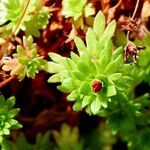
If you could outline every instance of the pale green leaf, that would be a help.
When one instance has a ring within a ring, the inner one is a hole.
[[[64,68],[61,64],[59,64],[52,62],[47,62],[43,67],[43,69],[49,73],[57,73],[61,72]]]
[[[122,77],[122,73],[115,73],[113,74],[112,74],[108,77],[113,81],[115,81],[121,78]]]
[[[64,59],[61,55],[51,52],[48,54],[49,56],[52,60],[53,61],[57,63],[61,64]]]
[[[67,97],[67,100],[70,101],[74,101],[78,99],[79,95],[79,94],[77,90],[72,91]]]
[[[107,108],[108,99],[107,101],[108,98],[106,97],[107,96],[102,93],[99,93],[98,96],[97,96],[100,102],[100,105],[105,108]]]
[[[101,107],[101,105],[100,101],[98,97],[96,97],[96,99],[91,103],[90,107],[93,114],[96,115],[99,111]]]
[[[87,49],[84,43],[79,37],[75,37],[75,39],[74,37],[75,43],[77,47],[79,54],[81,55],[86,52]]]
[[[105,70],[105,73],[110,74],[114,73],[123,65],[123,61],[122,56],[117,57],[116,59],[109,63]]]
[[[108,39],[105,44],[105,46],[102,52],[104,52],[100,54],[102,55],[106,55],[107,58],[110,63],[112,56],[112,54],[113,44],[111,39]]]
[[[74,17],[72,18],[76,21],[81,15],[82,17],[82,14],[84,7],[86,4],[87,0],[79,0],[81,1],[75,0],[63,0],[62,3],[62,16],[63,14],[66,18],[70,17]]]
[[[13,108],[14,104],[15,106],[15,97],[13,96],[11,97],[6,101],[7,105],[10,109]]]
[[[52,83],[61,82],[60,75],[59,74],[55,74],[51,76],[48,80],[49,83]]]
[[[92,57],[95,53],[95,52],[99,51],[98,44],[98,40],[94,31],[92,28],[88,28],[88,30],[86,34],[86,41],[87,49],[90,57],[91,56]]]
[[[123,56],[123,49],[124,48],[120,47],[118,48],[115,50],[114,50],[112,58],[112,60],[116,59],[119,55]]]
[[[85,82],[82,83],[79,88],[78,92],[81,94],[85,95],[89,95],[91,92],[90,84],[89,83],[85,81]]]
[[[93,28],[95,32],[99,38],[100,39],[103,34],[105,27],[105,17],[103,13],[101,12],[103,11],[99,11],[96,16],[94,22]]]
[[[93,7],[92,9],[92,3],[88,3],[85,7],[84,9],[84,13],[85,17],[90,17],[88,16],[94,15],[95,11]]]
[[[78,62],[79,58],[79,56],[73,52],[71,52],[71,58],[76,64]]]
[[[116,27],[116,22],[114,20],[108,24],[101,38],[100,39],[100,43],[102,43],[102,44],[106,42],[104,41],[108,41],[106,40],[112,38],[112,37],[114,34]]]
[[[63,87],[67,87],[65,88],[68,89],[71,91],[75,89],[76,89],[76,85],[74,79],[73,79],[69,77],[67,77],[67,78],[63,80],[62,84]],[[61,78],[61,76],[59,77]],[[61,80],[61,81],[62,81],[62,80]]]
[[[99,62],[99,69],[101,73],[102,71],[102,74],[105,70],[105,69],[109,62],[107,56],[105,54],[103,55],[99,58],[98,64]]]
[[[85,64],[87,63],[81,62],[79,60],[78,65],[78,67],[79,71],[86,75],[88,75],[90,71],[87,65]]]
[[[82,108],[86,106],[91,103],[91,99],[92,100],[91,96],[84,96],[82,103]]]
[[[73,110],[76,111],[78,111],[82,109],[82,104],[81,100],[77,100],[73,106]]]
[[[110,97],[116,95],[117,91],[116,93],[116,88],[114,84],[110,85],[108,85],[107,90],[107,97]]]
[[[72,76],[78,79],[79,80],[84,81],[85,79],[85,75],[82,73],[78,71],[72,71]]]

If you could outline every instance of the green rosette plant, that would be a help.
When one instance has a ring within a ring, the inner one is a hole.
[[[87,0],[63,0],[62,3],[63,8],[62,11],[62,16],[63,14],[66,18],[71,17],[76,21],[78,19],[83,15],[85,15],[87,17],[93,15],[95,12],[93,8],[92,7],[91,3],[88,3],[87,5]]]
[[[48,23],[50,16],[49,12],[47,8],[43,6],[42,1],[40,0],[2,0],[0,3],[1,8],[0,11],[0,25],[2,25],[3,26],[1,30],[3,30],[5,35],[5,32],[9,32],[8,33],[12,32],[16,35],[20,30],[24,31],[27,36],[29,35],[33,35],[35,37],[39,37],[40,35],[40,30],[45,28]],[[7,22],[9,22],[5,25],[3,25]]]
[[[38,53],[37,52],[37,48],[35,43],[33,43],[33,39],[32,36],[26,37],[24,35],[23,40],[23,45],[18,45],[16,49],[17,53],[13,54],[14,59],[13,57],[11,60],[3,60],[4,65],[3,66],[3,70],[7,71],[11,71],[11,76],[17,76],[19,80],[23,80],[25,77],[26,76],[30,78],[35,78],[36,73],[37,73],[41,70],[42,70],[44,65],[46,64],[46,59],[45,61],[41,55],[40,57]]]
[[[74,25],[75,29],[77,29],[81,27],[83,29],[85,29],[86,25],[87,25],[91,26],[93,23],[93,17],[90,17],[95,14],[95,10],[93,6],[92,8],[92,3],[88,3],[88,1],[86,0],[63,0],[62,3],[62,15],[66,18],[72,18],[73,22],[73,27]]]
[[[53,149],[52,150],[56,149],[54,145],[50,140],[51,139],[51,135],[49,131],[48,131],[44,134],[38,133],[36,139],[36,140],[34,144],[32,142],[32,144],[28,142],[28,141],[23,133],[19,133],[19,135],[17,137],[15,142],[13,142],[9,140],[4,140],[1,146],[2,148],[2,150],[7,150],[11,149],[16,150],[36,150],[34,149],[41,150],[49,150]]]
[[[71,150],[69,149],[76,150],[83,150],[83,144],[81,140],[80,140],[78,128],[76,127],[70,128],[72,127],[70,127],[66,124],[62,124],[61,129],[60,127],[60,132],[53,130],[52,133],[57,145],[58,149],[61,150]]]
[[[12,75],[17,75],[20,80],[22,80],[25,76],[26,74],[28,77],[35,78],[36,73],[38,73],[40,69],[41,70],[44,68],[41,68],[45,65],[46,61],[47,60],[44,60],[42,56],[39,56],[39,53],[38,55],[36,45],[37,44],[33,43],[33,39],[32,36],[27,37],[29,38],[23,37],[23,46],[18,45],[17,48],[17,53],[13,55],[19,62],[18,66],[12,71]]]
[[[117,104],[113,106],[112,112],[110,113],[109,113],[107,121],[108,126],[111,128],[113,134],[119,133],[120,135],[127,136],[131,132],[136,132],[137,129],[140,125],[141,127],[141,121],[143,125],[145,121],[142,119],[147,117],[143,116],[148,113],[146,107],[148,107],[150,103],[148,100],[149,96],[149,94],[145,94],[137,98],[134,97],[134,95],[127,96],[123,95],[120,93],[114,97],[114,100],[118,100]],[[146,125],[148,124],[146,123],[145,123]]]
[[[66,58],[54,53],[48,53],[52,61],[48,62],[46,70],[51,73],[55,73],[48,80],[49,83],[59,82],[62,84],[58,86],[58,89],[66,93],[71,93],[66,97],[70,101],[75,101],[73,108],[76,112],[84,108],[85,108],[88,113],[96,115],[97,114],[102,115],[106,115],[104,112],[110,108],[111,108],[111,103],[115,103],[115,100],[112,101],[112,97],[116,95],[121,92],[121,93],[126,94],[128,90],[130,83],[132,83],[132,79],[124,73],[121,73],[126,69],[133,66],[124,64],[123,57],[123,51],[121,47],[113,51],[113,45],[111,39],[114,33],[116,26],[116,22],[114,21],[107,25],[105,30],[105,18],[102,12],[99,12],[96,17],[94,23],[93,29],[89,28],[86,35],[86,47],[82,40],[78,37],[75,38],[75,43],[79,52],[79,56],[71,51],[71,58]]]
[[[126,132],[123,137],[126,142],[127,140],[128,149],[131,150],[148,150],[150,146],[150,126],[149,128],[150,122],[150,114],[148,109],[146,109],[149,105],[150,103],[148,99],[147,100],[144,98],[146,95],[144,97],[138,98],[138,102],[141,102],[143,109],[141,117],[140,116],[136,123],[136,129],[132,131]]]
[[[4,96],[0,95],[0,145],[3,141],[3,138],[8,135],[10,134],[10,130],[12,129],[16,129],[21,127],[21,126],[18,122],[18,121],[14,119],[14,118],[18,113],[20,109],[17,108],[13,108],[15,104],[15,97],[10,97],[9,99],[5,100]]]
[[[4,142],[2,144],[2,150],[10,150],[8,149],[13,150],[36,150],[34,149],[43,150],[47,150],[52,149],[52,150],[56,149],[53,143],[50,141],[51,137],[50,135],[51,135],[49,131],[48,131],[44,134],[38,133],[34,144],[32,142],[32,144],[28,142],[28,141],[23,133],[20,133],[17,137],[15,142],[13,142],[9,140],[4,140]]]

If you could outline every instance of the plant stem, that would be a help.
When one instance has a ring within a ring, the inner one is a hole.
[[[12,76],[8,78],[0,83],[0,88],[1,88],[6,85],[6,84],[10,82],[14,79],[16,78],[14,77],[12,77]]]
[[[132,16],[131,19],[134,19],[136,13],[139,5],[140,0],[137,0],[135,8]]]
[[[131,20],[133,20],[136,14],[139,4],[140,0],[137,0],[135,8],[131,18]],[[129,40],[129,37],[130,31],[128,31],[127,34],[126,38],[128,43]]]
[[[22,13],[18,20],[16,24],[16,26],[12,33],[14,35],[18,34],[16,33],[19,26],[21,22],[25,15],[25,14],[30,2],[30,0],[27,0]]]

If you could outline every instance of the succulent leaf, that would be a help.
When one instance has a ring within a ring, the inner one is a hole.
[[[104,13],[103,15],[102,11],[99,11],[95,18],[93,28],[98,37],[102,36],[103,33],[105,29],[105,25],[106,23]]]

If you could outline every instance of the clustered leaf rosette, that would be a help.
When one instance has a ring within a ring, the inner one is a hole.
[[[38,53],[37,52],[37,48],[35,43],[33,43],[33,39],[32,36],[27,37],[27,39],[24,35],[23,40],[23,45],[18,45],[16,51],[18,52],[12,55],[15,57],[11,60],[6,60],[2,62],[6,65],[3,66],[3,70],[10,71],[12,72],[10,74],[13,76],[17,76],[19,80],[23,80],[27,74],[27,77],[34,78],[35,78],[36,73],[37,73],[41,70],[43,70],[43,67],[46,63],[46,59],[45,61],[41,55],[40,57]]]
[[[45,150],[56,149],[54,145],[50,140],[51,134],[50,136],[50,131],[48,131],[44,134],[40,133],[37,134],[35,143],[33,144],[32,142],[32,144],[28,142],[28,140],[26,138],[25,134],[21,133],[18,133],[20,134],[16,137],[16,141],[14,142],[11,141],[6,139],[6,141],[5,139],[1,145],[2,149],[2,150],[4,149],[5,150],[9,149],[18,150],[36,150],[34,149],[43,150],[41,149]]]
[[[114,97],[111,99],[119,102],[115,105],[113,107],[113,111],[110,113],[109,113],[107,121],[108,126],[111,128],[113,134],[114,134],[118,133],[123,135],[126,136],[132,132],[137,132],[137,127],[140,127],[142,123],[143,124],[142,127],[145,123],[146,126],[148,121],[147,121],[142,118],[148,118],[143,115],[147,114],[147,110],[146,107],[148,107],[150,103],[148,99],[149,98],[149,94],[147,93],[139,97],[135,98],[134,94],[133,93],[128,94],[128,96],[121,93],[119,93]]]
[[[3,140],[4,136],[6,136],[10,134],[10,130],[12,129],[16,129],[21,127],[21,126],[18,122],[18,121],[13,118],[18,114],[19,110],[18,108],[13,108],[15,104],[15,97],[10,97],[9,99],[5,100],[4,96],[0,95],[0,144]]]
[[[5,139],[1,145],[2,150],[12,150],[10,149],[17,150],[36,150],[34,149],[43,150],[71,150],[69,149],[76,150],[83,150],[83,142],[80,140],[78,128],[76,127],[70,127],[66,124],[62,124],[60,130],[60,132],[54,130],[50,131],[48,131],[44,134],[40,133],[37,134],[36,139],[34,145],[32,142],[32,144],[28,142],[25,136],[25,134],[21,133],[16,137],[16,141],[15,142]]]
[[[95,12],[93,8],[92,9],[92,4],[90,3],[87,4],[87,0],[63,0],[62,3],[62,16],[63,14],[66,18],[71,17],[75,20],[73,21],[75,21],[81,17],[83,14],[86,17],[93,15]]]
[[[99,12],[96,17],[94,23],[94,27],[88,29],[86,36],[86,46],[80,38],[76,37],[75,39],[75,43],[78,49],[79,56],[71,51],[71,58],[66,58],[54,53],[48,53],[52,61],[48,63],[47,71],[54,74],[48,80],[48,82],[61,82],[61,85],[58,86],[58,89],[67,93],[71,93],[66,97],[70,101],[76,101],[72,108],[76,111],[80,110],[84,107],[89,114],[98,114],[102,115],[102,112],[107,109],[112,100],[112,97],[116,95],[118,91],[126,93],[130,83],[132,79],[121,72],[125,65],[123,59],[122,49],[121,47],[113,51],[113,45],[111,39],[114,33],[116,25],[116,21],[112,21],[105,29],[105,18],[102,12]]]
[[[150,103],[149,99],[149,95],[148,93],[135,99],[131,102],[135,105],[132,105],[132,110],[131,112],[131,107],[128,109],[126,117],[128,116],[128,123],[126,119],[126,123],[124,121],[124,125],[125,123],[130,124],[129,122],[134,121],[135,125],[135,126],[134,130],[128,130],[128,128],[124,128],[126,131],[123,135],[125,140],[127,141],[128,149],[131,150],[148,150],[150,146],[150,126],[149,128],[150,120],[150,115],[148,107],[149,107]],[[119,133],[123,133],[122,131]],[[118,119],[121,120],[121,119],[122,118]],[[123,127],[123,124],[121,126]],[[129,127],[128,125],[126,126]],[[126,108],[128,108],[127,106]],[[121,122],[123,123],[123,121]],[[131,129],[130,127],[129,129]]]
[[[62,124],[61,129],[60,127],[60,132],[53,130],[52,132],[54,139],[55,140],[57,145],[59,149],[63,150],[67,150],[71,149],[75,150],[75,149],[79,150],[83,150],[83,143],[80,141],[78,128],[76,127],[71,128],[71,127],[66,124]]]
[[[0,3],[1,8],[0,11],[0,25],[4,25],[5,26],[1,27],[5,29],[4,35],[7,30],[8,32],[8,33],[15,30],[17,26],[17,31],[15,31],[15,35],[16,34],[21,30],[26,32],[25,33],[28,37],[28,35],[32,35],[36,37],[39,37],[40,35],[40,30],[45,28],[48,23],[50,16],[48,9],[45,7],[43,5],[41,0],[2,0]],[[9,21],[9,23],[5,25],[4,24]]]

